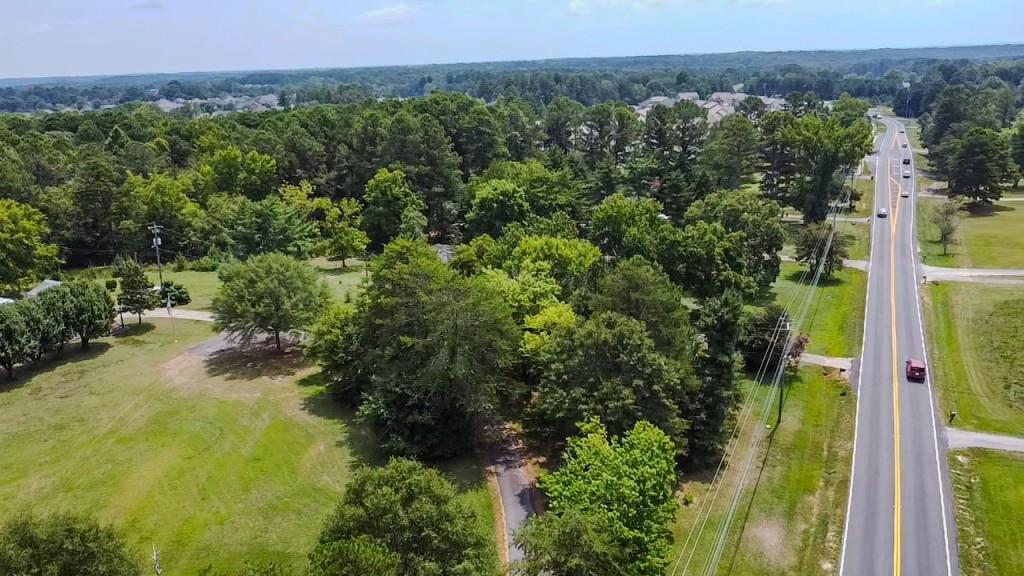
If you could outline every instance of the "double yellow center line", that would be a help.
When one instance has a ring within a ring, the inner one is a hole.
[[[898,351],[896,302],[896,242],[900,208],[900,200],[893,201],[892,186],[895,180],[898,195],[901,191],[901,184],[892,177],[893,160],[891,156],[888,163],[887,198],[890,215],[890,297],[892,356],[892,387],[894,446],[894,522],[893,526],[894,544],[893,572],[895,576],[901,576],[901,461],[899,384],[901,379],[898,360],[899,356]],[[899,138],[898,134],[892,141],[893,151],[898,150],[896,144]]]

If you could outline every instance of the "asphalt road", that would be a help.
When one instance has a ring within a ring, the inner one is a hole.
[[[918,296],[918,257],[915,236],[915,177],[904,178],[902,158],[912,156],[910,149],[899,146],[907,138],[897,120],[884,119],[888,131],[881,137],[876,158],[875,214],[882,206],[888,210],[888,218],[874,218],[863,351],[859,367],[857,417],[852,475],[840,571],[842,576],[894,575],[933,576],[958,574],[955,521],[946,460],[942,417],[938,414],[930,382],[909,382],[905,377],[905,361],[910,358],[927,359]],[[900,196],[903,188],[911,193],[909,199]]]

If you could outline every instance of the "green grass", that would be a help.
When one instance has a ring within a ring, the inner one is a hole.
[[[920,199],[917,219],[919,242],[924,263],[939,266],[988,268],[1024,268],[1024,237],[1021,233],[1024,228],[1024,203],[1014,202],[998,203],[988,207],[980,207],[962,213],[960,228],[949,245],[949,255],[943,256],[937,228],[929,221],[929,214],[942,199]]]
[[[848,258],[854,260],[867,260],[870,255],[870,241],[871,225],[866,223],[840,222],[838,228],[840,232],[849,236],[848,251]]]
[[[204,359],[186,352],[189,348],[213,336],[209,323],[154,320],[127,335],[96,342],[89,353],[69,352],[64,362],[48,361],[0,391],[0,520],[26,509],[37,513],[76,510],[119,525],[133,547],[147,554],[153,544],[159,547],[166,574],[192,574],[209,565],[224,571],[238,570],[245,560],[282,562],[286,567],[301,567],[324,520],[338,500],[354,464],[382,461],[369,434],[326,396],[316,376],[299,356],[231,353]],[[491,531],[493,519],[488,492],[478,464],[468,461],[445,466],[465,491],[466,502],[482,514],[481,524]]]
[[[344,302],[349,293],[360,285],[364,275],[364,262],[352,259],[348,260],[348,267],[343,267],[340,261],[331,261],[324,258],[317,258],[307,262],[318,270],[334,297],[340,302]],[[216,272],[177,271],[165,266],[163,275],[165,281],[172,281],[182,284],[187,288],[192,299],[191,303],[182,308],[207,311],[211,309],[212,298],[220,287],[220,281]],[[146,272],[153,282],[157,283],[158,275],[156,269],[152,268]]]
[[[808,310],[808,314],[800,330],[809,336],[807,352],[838,357],[854,357],[859,355],[862,340],[864,305],[867,287],[867,274],[858,270],[846,269],[837,272],[829,279],[822,278]],[[801,284],[800,277],[806,266],[794,263],[783,263],[780,275],[768,297],[783,306],[795,291],[798,299],[790,309],[798,315],[803,296],[809,288],[810,273]]]
[[[859,217],[868,217],[872,215],[875,184],[875,180],[861,179],[854,179],[854,188],[860,195],[860,200],[857,202],[855,210],[847,214],[848,216]]]
[[[1024,436],[1024,382],[1020,379],[1024,371],[1024,355],[1020,355],[1021,336],[1024,332],[1024,288],[950,283],[928,285],[924,293],[931,369],[943,412],[957,410],[957,427],[1014,435]]]
[[[826,375],[819,368],[803,367],[788,386],[781,425],[764,440],[747,484],[717,573],[736,576],[798,574],[815,575],[835,572],[838,563],[848,489],[856,399],[845,382]],[[739,466],[746,454],[741,450],[731,458],[738,468],[726,474],[722,490],[714,504],[703,535],[697,542],[689,573],[699,572],[709,554],[713,538],[724,516],[726,503],[736,486]],[[685,478],[684,493],[692,497],[694,502],[683,506],[673,527],[675,538],[669,572],[681,552],[702,504],[709,496],[710,475],[700,478]],[[679,568],[680,574],[693,545],[692,540]],[[756,389],[749,383],[744,387],[748,397]],[[738,446],[747,446],[750,438],[744,437]],[[776,424],[773,406],[770,424]]]
[[[1024,576],[1024,534],[1021,530],[1020,520],[1024,515],[1024,455],[974,449],[948,454],[956,505],[959,554],[961,573],[967,576]]]

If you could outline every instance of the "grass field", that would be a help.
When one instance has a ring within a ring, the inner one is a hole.
[[[69,353],[64,362],[48,361],[0,390],[0,520],[24,509],[44,513],[62,510],[86,512],[120,525],[132,545],[147,554],[153,544],[159,547],[166,574],[192,574],[209,565],[219,570],[237,570],[245,560],[282,562],[285,566],[301,566],[326,516],[333,510],[354,465],[382,461],[369,434],[326,396],[312,369],[298,355],[284,356],[255,352],[188,351],[214,336],[208,323],[156,320],[121,337],[97,341],[89,353]],[[480,513],[482,526],[491,531],[493,520],[489,496],[479,464],[471,460],[444,467],[464,488],[466,501]]]
[[[848,251],[848,255],[849,259],[858,260],[867,260],[870,256],[870,241],[871,225],[866,223],[844,222],[840,222],[838,228],[839,231],[849,236]]]
[[[364,276],[364,262],[350,258],[347,268],[342,267],[341,261],[332,261],[321,257],[307,262],[319,271],[332,294],[339,302],[344,302],[350,291],[359,286]],[[163,275],[165,281],[172,281],[182,284],[187,288],[192,299],[191,303],[182,307],[187,309],[202,310],[210,310],[212,299],[220,285],[217,272],[175,271],[166,266]],[[155,285],[158,280],[157,272],[154,267],[146,272]]]
[[[845,269],[835,273],[831,279],[822,278],[801,330],[811,338],[807,347],[808,352],[837,357],[853,357],[859,355],[863,329],[864,300],[867,288],[867,274],[858,270]],[[772,289],[771,297],[781,305],[785,305],[791,295],[797,292],[796,297],[801,299],[809,288],[810,274],[800,283],[801,276],[806,266],[794,263],[783,263],[781,274]],[[799,314],[799,303],[798,299],[791,309],[794,315]]]
[[[945,283],[929,285],[924,292],[930,359],[933,376],[944,412],[957,410],[957,427],[1021,436],[1024,431],[1024,355],[1020,354],[1021,337],[1024,333],[1024,288]]]
[[[980,450],[949,453],[949,461],[956,504],[959,554],[963,576],[1024,576],[1024,534],[1021,530],[1020,520],[1024,514],[1024,455]]]
[[[717,574],[744,575],[815,575],[835,572],[838,563],[849,481],[855,408],[855,398],[845,381],[824,375],[819,368],[804,367],[788,387],[782,423],[763,441],[748,479]],[[731,459],[738,468],[727,475],[700,540],[691,540],[679,565],[679,574],[694,549],[689,573],[699,573],[710,552],[714,535],[721,524],[726,506],[738,481],[737,471],[748,451],[738,450]],[[709,477],[688,479],[683,491],[694,499],[683,507],[673,527],[675,539],[668,573],[679,558],[698,516],[701,505],[709,498]],[[755,389],[749,382],[745,389],[748,399]],[[749,446],[749,436],[737,445]],[[762,398],[766,390],[759,390],[757,398]],[[773,406],[770,424],[775,423]]]
[[[929,213],[942,199],[921,199],[918,204],[917,219],[920,249],[925,263],[938,266],[992,268],[1024,268],[1024,237],[1021,233],[1024,228],[1024,203],[1016,202],[997,203],[988,207],[981,207],[962,214],[960,228],[950,244],[948,255],[943,256],[937,228],[929,219]]]

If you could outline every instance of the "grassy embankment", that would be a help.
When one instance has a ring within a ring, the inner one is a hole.
[[[746,575],[815,575],[834,572],[838,564],[848,490],[855,410],[855,399],[846,382],[815,367],[803,367],[788,386],[781,427],[775,428],[774,406],[769,421],[774,427],[762,443],[747,481],[717,574]],[[702,503],[709,495],[710,472],[705,476],[688,479],[683,490],[694,500],[683,506],[673,528],[675,539],[668,572],[672,570],[695,523]],[[697,542],[689,572],[699,571],[710,554],[715,534],[721,524],[738,478],[737,470],[728,473],[701,538]],[[737,468],[746,457],[749,435],[741,439],[732,459]],[[692,540],[679,566],[680,574],[690,555]],[[759,390],[749,381],[743,389],[748,396]],[[761,399],[767,390],[760,389],[757,397]]]
[[[323,522],[337,502],[354,465],[383,462],[369,433],[327,397],[312,368],[298,355],[205,351],[193,348],[214,336],[208,323],[155,320],[120,337],[96,341],[89,352],[68,351],[63,361],[48,360],[0,389],[0,510],[0,521],[25,509],[40,513],[71,511],[89,513],[120,525],[132,546],[146,554],[155,543],[168,574],[193,574],[211,564],[215,570],[235,571],[247,560],[280,562],[287,567],[301,567]],[[482,530],[493,530],[493,513],[482,471],[475,458],[443,467],[464,490],[464,498],[479,514]]]
[[[924,292],[927,332],[933,380],[938,391],[943,413],[953,410],[958,412],[956,423],[958,427],[1019,436],[1024,436],[1024,357],[1019,351],[1024,327],[1024,288],[1020,287],[943,283],[929,285]]]
[[[958,543],[961,572],[964,576],[1024,576],[1024,534],[1021,530],[1020,522],[1024,509],[1024,455],[973,449],[949,453],[949,462],[956,502]]]

